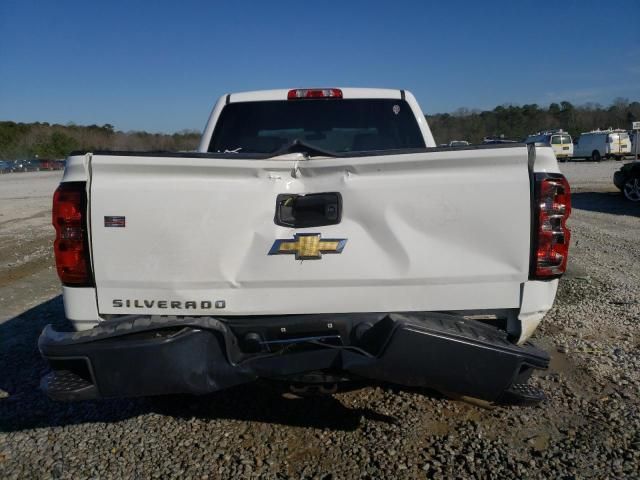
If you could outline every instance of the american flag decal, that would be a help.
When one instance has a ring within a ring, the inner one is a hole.
[[[105,216],[104,219],[104,226],[107,227],[120,227],[124,228],[125,226],[125,216]]]

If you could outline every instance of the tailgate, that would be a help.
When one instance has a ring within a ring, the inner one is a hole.
[[[91,158],[90,215],[92,257],[100,314],[205,314],[230,315],[451,310],[519,307],[521,285],[528,277],[530,251],[530,187],[526,146],[503,148],[436,151],[397,155],[303,160],[232,160],[191,156],[95,155]],[[338,192],[342,198],[342,218],[338,224],[298,229],[275,225],[276,198],[280,194]],[[298,260],[291,254],[272,255],[275,240],[285,240],[295,250],[295,233],[319,234],[321,240],[340,241],[341,253],[324,255],[315,260]]]

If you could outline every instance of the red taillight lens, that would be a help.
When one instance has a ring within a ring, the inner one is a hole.
[[[342,90],[334,88],[326,88],[324,89],[294,89],[289,91],[287,97],[289,100],[296,99],[306,99],[329,98],[343,98]]]
[[[86,220],[86,184],[82,182],[70,182],[61,184],[54,193],[52,213],[52,222],[56,232],[56,238],[54,244],[54,250],[57,270],[59,278],[65,285],[82,286],[91,284],[91,270],[90,272]]]
[[[537,178],[536,193],[536,240],[533,263],[533,277],[541,279],[557,277],[565,272],[567,264],[570,238],[570,232],[566,225],[571,209],[570,187],[566,179],[562,176],[545,176]]]

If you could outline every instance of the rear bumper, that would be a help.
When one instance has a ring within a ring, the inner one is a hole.
[[[523,385],[533,370],[548,367],[549,356],[529,343],[519,346],[510,342],[504,333],[490,326],[451,315],[427,313],[402,314],[305,315],[235,319],[207,317],[130,317],[117,321],[106,322],[91,330],[68,333],[56,332],[50,325],[45,328],[38,342],[41,353],[53,371],[43,379],[42,386],[50,397],[57,400],[70,400],[179,393],[205,394],[261,378],[285,379],[309,372],[337,372],[350,378],[376,380],[411,386],[429,387],[440,391],[495,401],[516,384]]]

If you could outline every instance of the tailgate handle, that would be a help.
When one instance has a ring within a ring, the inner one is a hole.
[[[341,220],[342,208],[342,198],[340,193],[336,192],[329,193],[299,194],[278,194],[276,201],[276,208],[274,221],[277,225],[295,228],[315,227],[338,224]]]

